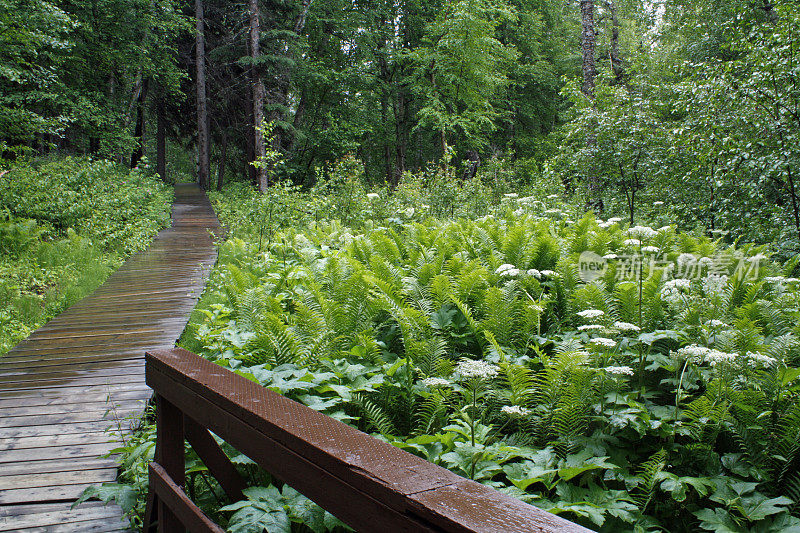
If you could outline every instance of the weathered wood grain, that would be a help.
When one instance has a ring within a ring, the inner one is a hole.
[[[70,510],[70,505],[87,486],[115,479],[116,465],[112,458],[99,457],[121,445],[120,440],[136,426],[150,393],[144,382],[144,351],[173,346],[182,331],[217,257],[210,231],[221,234],[219,224],[204,193],[193,184],[176,185],[172,227],[160,232],[148,250],[134,255],[94,292],[34,332],[0,360],[0,532],[107,532],[128,530],[119,508],[88,502]]]

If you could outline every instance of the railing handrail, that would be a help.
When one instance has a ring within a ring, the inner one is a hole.
[[[150,470],[151,481],[145,530],[155,522],[157,513],[160,533],[186,530],[220,533],[220,527],[210,521],[184,493],[184,437],[188,440],[231,499],[240,499],[244,483],[210,434],[210,430],[273,475],[299,491],[358,531],[501,532],[585,532],[590,530],[488,487],[471,481],[274,392],[186,350],[175,348],[146,353],[146,381],[156,394],[158,414],[156,456]]]

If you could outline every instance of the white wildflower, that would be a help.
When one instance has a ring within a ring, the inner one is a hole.
[[[787,280],[784,276],[769,276],[764,278],[765,281],[769,283],[781,283]]]
[[[698,261],[698,265],[701,267],[708,267],[712,266],[713,262],[712,258],[706,257],[701,257]]]
[[[432,388],[439,387],[450,387],[451,383],[446,379],[441,378],[437,377],[429,377],[422,380],[422,383],[427,386]]]
[[[639,332],[641,328],[634,324],[626,322],[616,321],[613,326],[621,331]]]
[[[610,253],[603,256],[603,259],[609,260],[613,260],[618,258],[618,255],[614,253]]]
[[[589,309],[577,313],[581,318],[590,319],[597,318],[604,315],[604,311],[595,309]]]
[[[517,274],[510,274],[509,272],[516,271],[518,275],[519,270],[515,266],[511,264],[502,264],[496,269],[495,274],[503,276],[512,276]]]
[[[557,273],[555,271],[551,270],[543,270],[541,271],[540,272],[541,276],[546,277],[552,277],[557,275]]]
[[[371,200],[376,199],[377,199],[381,196],[377,193],[373,193],[375,192],[371,193],[367,193],[366,197]]]
[[[672,230],[672,226],[668,225],[664,226],[663,226],[657,230],[660,232],[665,232],[670,230],[671,228]]]
[[[699,364],[703,362],[707,354],[711,351],[709,348],[700,346],[696,344],[692,344],[681,348],[676,352],[678,357],[682,359],[687,359],[697,364]]]
[[[623,243],[624,246],[637,246],[641,245],[641,241],[638,239],[630,238],[632,239],[626,239]]]
[[[614,224],[622,221],[622,218],[616,217],[612,217],[607,220],[607,223],[612,224]]]
[[[484,361],[467,359],[462,359],[458,364],[455,372],[465,379],[490,379],[494,377],[498,374],[497,369],[492,365]]]
[[[504,196],[506,198],[513,199],[518,198],[518,193],[505,193]]]
[[[633,369],[628,366],[607,366],[603,370],[611,374],[620,375],[634,375]]]
[[[406,216],[407,217],[412,217],[415,213],[415,209],[414,207],[410,207],[406,209],[405,209],[404,213]]]
[[[747,358],[750,360],[751,366],[755,367],[759,366],[765,368],[773,366],[777,361],[776,359],[766,355],[760,353],[752,352],[747,352]]]
[[[646,246],[642,247],[641,251],[647,253],[657,253],[661,250],[658,247],[654,246]]]
[[[688,293],[691,288],[690,281],[687,279],[679,278],[667,281],[660,291],[661,298],[669,304],[676,305],[681,302],[684,294]]]
[[[530,269],[527,271],[527,275],[531,276],[537,279],[540,279],[542,274],[539,270],[535,269]]]
[[[728,281],[728,276],[724,275],[709,275],[701,279],[703,290],[707,295],[716,295],[722,292]]]
[[[517,416],[525,416],[531,413],[529,409],[518,406],[503,406],[500,411],[512,417]]]
[[[635,226],[630,228],[625,232],[627,235],[641,239],[651,238],[657,236],[657,231],[647,226]]]
[[[617,342],[612,339],[607,338],[603,337],[598,337],[591,340],[590,343],[607,348],[612,348],[616,347]]]
[[[652,205],[656,207],[664,205],[665,202],[663,201],[654,201]]]
[[[678,265],[682,265],[697,262],[697,257],[690,253],[682,253],[678,256],[677,261]]]
[[[557,194],[552,194],[547,196],[547,199],[558,199],[559,197],[559,195]]]
[[[717,350],[712,349],[706,354],[705,359],[709,364],[710,366],[714,367],[718,364],[733,364],[737,358],[736,354],[724,352]]]
[[[708,321],[707,320],[706,324],[711,327],[714,328],[719,328],[728,327],[728,324],[720,320],[716,319],[712,319]]]
[[[547,214],[561,214],[561,210],[556,208],[552,208],[554,209],[549,209],[544,212]]]
[[[589,324],[587,325],[582,325],[578,327],[578,331],[583,331],[600,330],[604,329],[604,326],[599,324]]]

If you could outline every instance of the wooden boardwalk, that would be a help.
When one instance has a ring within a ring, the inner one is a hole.
[[[71,504],[87,486],[115,480],[116,462],[99,457],[120,445],[114,428],[129,432],[136,423],[151,392],[144,380],[144,350],[174,346],[201,292],[217,256],[209,230],[219,232],[219,224],[204,193],[196,185],[176,185],[172,227],[160,232],[148,250],[134,255],[97,290],[42,327],[0,359],[0,532],[107,532],[128,530],[127,521],[122,521],[120,508],[90,501],[71,510]]]

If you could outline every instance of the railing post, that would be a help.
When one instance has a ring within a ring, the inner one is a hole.
[[[154,461],[160,465],[178,486],[185,488],[185,467],[183,414],[179,409],[159,395],[156,397],[157,413],[157,441]],[[158,504],[158,533],[184,533],[185,529],[172,511],[171,511],[160,498]]]

